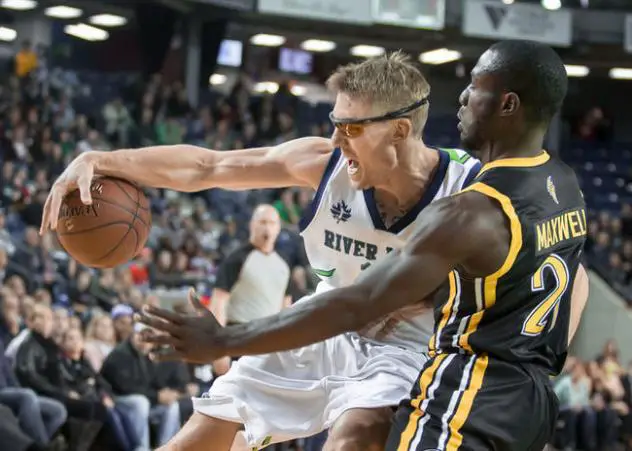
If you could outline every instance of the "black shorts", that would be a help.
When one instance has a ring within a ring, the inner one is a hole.
[[[395,415],[386,447],[386,451],[407,451],[446,450],[480,451],[484,450],[505,451],[542,451],[553,433],[558,411],[558,403],[547,375],[539,368],[514,364],[489,358],[485,355],[440,354],[427,362],[408,399],[402,401]]]

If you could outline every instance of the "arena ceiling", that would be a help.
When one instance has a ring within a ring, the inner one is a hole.
[[[443,47],[455,49],[462,53],[464,62],[474,61],[491,42],[484,39],[465,39],[459,27],[448,27],[443,30],[437,31],[379,25],[367,27],[336,23],[318,22],[317,31],[314,22],[297,18],[289,19],[230,8],[212,8],[213,5],[233,5],[237,3],[245,5],[256,0],[100,0],[0,0],[0,5],[7,1],[30,1],[37,4],[33,10],[19,11],[0,9],[0,15],[40,14],[49,7],[63,5],[81,9],[83,13],[82,17],[104,13],[118,15],[126,18],[128,26],[135,26],[134,15],[134,7],[141,3],[151,2],[162,4],[180,12],[185,16],[202,18],[208,20],[224,17],[229,20],[228,37],[247,42],[251,35],[261,33],[282,34],[288,38],[289,44],[311,38],[327,39],[336,42],[337,46],[332,56],[344,57],[349,55],[349,48],[358,44],[378,45],[390,49],[401,48],[412,53],[418,53]],[[604,45],[595,45],[587,43],[578,43],[567,49],[558,50],[569,63],[588,64],[594,67],[610,66],[615,62],[630,60],[630,55],[625,53],[622,46]],[[589,8],[618,9],[626,9],[632,13],[632,0],[561,0],[564,6],[579,8],[588,4]],[[518,2],[540,3],[540,0],[514,0]]]

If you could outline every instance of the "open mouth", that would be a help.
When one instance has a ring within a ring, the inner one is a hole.
[[[359,169],[359,165],[357,161],[349,159],[348,162],[348,169],[347,171],[349,175],[354,175]]]

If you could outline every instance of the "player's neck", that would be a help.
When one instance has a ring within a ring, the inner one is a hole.
[[[542,153],[544,142],[544,138],[546,131],[538,128],[529,130],[523,133],[507,137],[503,139],[490,142],[486,147],[482,149],[481,156],[481,162],[486,163],[493,161],[510,158],[527,158],[536,156]]]
[[[426,147],[423,142],[416,140],[408,144],[405,148],[399,149],[397,165],[389,171],[383,183],[375,186],[376,199],[381,203],[406,212],[412,208],[419,200],[431,180],[438,165],[439,155],[436,150]]]

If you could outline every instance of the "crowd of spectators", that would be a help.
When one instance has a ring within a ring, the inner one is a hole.
[[[574,357],[568,357],[564,370],[554,382],[554,388],[560,403],[560,415],[553,445],[562,450],[616,450],[621,443],[628,449],[632,449],[632,362],[625,368],[620,361],[617,346],[612,340],[605,344],[602,352],[595,360],[583,361]]]

